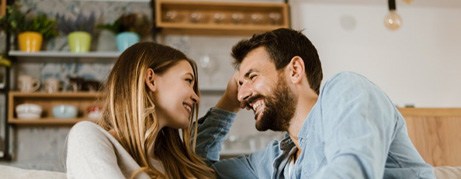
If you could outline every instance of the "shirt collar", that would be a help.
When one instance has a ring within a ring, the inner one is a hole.
[[[299,133],[298,134],[298,138],[300,141],[305,139],[309,137],[309,134],[313,132],[312,129],[315,129],[311,126],[313,126],[313,122],[315,117],[316,112],[315,111],[317,110],[318,100],[311,109],[309,113],[308,114],[305,119],[302,127]]]
[[[285,152],[289,152],[294,146],[295,148],[295,145],[291,138],[290,138],[288,133],[286,133],[284,137],[280,142],[280,150],[284,151]]]
[[[313,124],[314,113],[313,111],[317,110],[317,104],[319,103],[316,103],[308,114],[305,119],[303,126],[298,134],[298,138],[300,143],[303,143],[302,140],[304,140],[309,137],[309,134],[314,131],[310,131],[309,129],[314,129],[311,127]],[[287,132],[284,137],[280,142],[280,150],[284,151],[285,152],[289,152],[295,145]]]

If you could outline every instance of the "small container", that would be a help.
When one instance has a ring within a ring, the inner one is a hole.
[[[25,103],[23,104],[17,105],[16,108],[15,108],[18,119],[39,119],[41,115],[42,111],[42,107],[41,106],[36,104]]]
[[[72,118],[76,118],[78,113],[77,107],[73,105],[61,104],[62,105],[57,105],[52,108],[52,112],[54,117],[56,118],[65,119]]]
[[[87,109],[87,113],[88,113],[87,117],[90,119],[96,120],[97,119],[101,118],[102,114],[100,107],[96,105],[92,105],[94,106],[89,106]]]

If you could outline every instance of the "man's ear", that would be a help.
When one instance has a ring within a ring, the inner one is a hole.
[[[294,83],[298,83],[301,82],[305,74],[305,69],[304,62],[302,58],[298,56],[294,56],[296,57],[293,57],[288,65],[288,71],[290,80]]]
[[[150,68],[149,67],[146,73],[145,83],[148,88],[152,91],[156,91],[156,86],[155,82],[156,78],[156,73],[155,75],[154,71]]]

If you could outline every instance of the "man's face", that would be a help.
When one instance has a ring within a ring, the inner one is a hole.
[[[294,95],[287,84],[283,70],[277,71],[274,64],[270,59],[269,55],[263,46],[255,49],[248,54],[240,65],[237,79],[239,84],[238,91],[238,100],[246,105],[247,109],[251,109],[254,111],[256,123],[256,128],[260,131],[264,131],[270,129],[276,131],[285,131],[288,129],[289,123],[294,114],[295,109],[296,99]]]

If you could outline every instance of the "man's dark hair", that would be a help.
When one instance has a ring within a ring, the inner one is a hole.
[[[284,69],[293,57],[298,56],[302,58],[304,62],[306,75],[308,79],[309,84],[314,91],[319,95],[321,81],[323,76],[320,60],[316,49],[307,37],[299,31],[285,28],[281,28],[266,33],[258,34],[247,40],[243,40],[237,43],[232,49],[232,55],[235,60],[234,64],[238,67],[249,52],[259,47],[265,47],[271,59],[274,63],[277,70]]]

